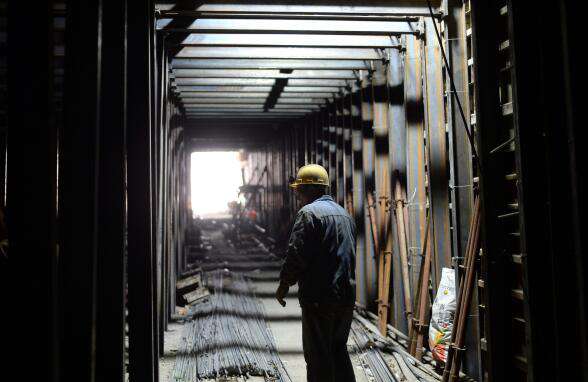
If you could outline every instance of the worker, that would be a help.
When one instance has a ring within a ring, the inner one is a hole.
[[[298,212],[290,234],[285,261],[280,273],[280,283],[276,293],[277,300],[283,307],[290,286],[298,283],[300,304],[302,311],[302,334],[304,355],[307,367],[307,382],[355,382],[354,370],[347,350],[347,341],[351,326],[355,296],[354,276],[355,272],[355,225],[348,213],[327,194],[329,179],[327,171],[321,165],[311,164],[300,168],[294,181],[290,185],[302,207]]]

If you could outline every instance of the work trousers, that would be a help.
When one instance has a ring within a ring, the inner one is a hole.
[[[347,342],[353,316],[353,306],[343,305],[302,303],[302,330],[304,355],[307,367],[307,382],[355,382],[354,370],[347,349]]]

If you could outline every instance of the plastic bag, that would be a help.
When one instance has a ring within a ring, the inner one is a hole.
[[[433,357],[438,361],[446,362],[448,348],[450,344],[453,325],[455,314],[456,304],[455,271],[450,268],[443,268],[441,279],[432,308],[431,322],[429,328],[429,344]]]

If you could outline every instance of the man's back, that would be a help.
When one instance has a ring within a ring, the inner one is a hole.
[[[353,220],[343,208],[333,201],[332,197],[325,195],[303,207],[298,213],[291,234],[286,261],[282,273],[282,278],[288,279],[290,283],[299,282],[299,296],[301,303],[327,303],[353,305],[355,298],[355,287],[353,282],[355,271],[355,226]]]

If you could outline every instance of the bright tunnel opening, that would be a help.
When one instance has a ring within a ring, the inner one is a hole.
[[[239,188],[242,184],[242,179],[241,164],[238,152],[229,151],[231,152],[195,152],[191,154],[191,204],[194,217],[208,218],[223,217],[229,214],[229,203],[238,200]]]

